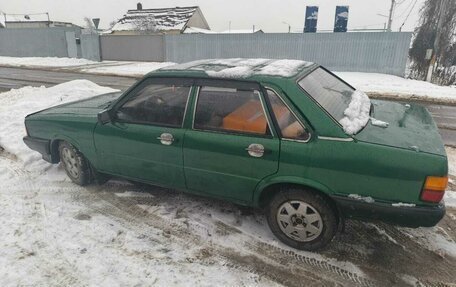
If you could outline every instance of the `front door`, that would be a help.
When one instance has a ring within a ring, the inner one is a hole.
[[[185,188],[185,181],[183,171],[182,149],[184,133],[182,126],[185,112],[191,89],[191,82],[169,79],[150,78],[145,80],[135,88],[116,106],[114,120],[110,123],[103,125],[98,124],[95,131],[95,143],[101,169],[129,178],[148,182],[159,185],[178,188]]]
[[[272,132],[269,118],[265,111],[262,97],[258,84],[232,81],[201,80],[197,81],[198,91],[194,108],[194,116],[192,129],[187,130],[184,141],[184,169],[188,190],[199,193],[207,193],[219,197],[225,197],[242,202],[250,202],[257,184],[264,178],[278,171],[280,141]]]

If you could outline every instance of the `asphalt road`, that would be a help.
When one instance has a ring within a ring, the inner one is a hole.
[[[4,91],[13,88],[19,88],[25,86],[52,86],[60,83],[78,79],[86,79],[103,86],[108,86],[116,89],[125,90],[134,83],[136,79],[127,77],[111,76],[97,75],[71,72],[61,71],[48,71],[32,69],[14,68],[10,68],[0,67],[0,91]]]
[[[129,77],[109,76],[88,74],[62,71],[48,71],[31,69],[17,68],[12,68],[0,67],[0,92],[9,90],[13,88],[19,88],[25,86],[52,86],[60,83],[77,79],[86,79],[103,86],[108,86],[116,89],[125,90],[137,80]],[[456,146],[456,106],[451,106],[431,104],[424,104],[428,109],[439,127],[439,130],[445,144],[447,145]]]

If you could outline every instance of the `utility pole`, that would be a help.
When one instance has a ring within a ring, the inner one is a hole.
[[[437,25],[436,35],[433,46],[433,53],[428,70],[426,81],[431,82],[435,64],[436,64],[437,59],[437,55],[440,51],[440,47],[439,45],[441,36],[441,32],[444,20],[445,11],[446,11],[447,0],[440,0],[439,14],[438,27]]]
[[[291,31],[291,25],[288,23],[284,21],[282,21],[282,23],[288,26],[288,33],[292,32]]]
[[[391,5],[389,13],[388,22],[387,31],[390,32],[391,32],[392,29],[391,29],[393,17],[394,10],[396,2],[395,0],[391,0]]]

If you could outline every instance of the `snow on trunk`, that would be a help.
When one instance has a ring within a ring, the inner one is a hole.
[[[389,126],[389,124],[390,123],[386,122],[376,119],[372,117],[369,119],[371,119],[371,123],[372,125],[380,127],[385,128]]]
[[[344,130],[347,134],[352,135],[358,133],[368,122],[370,117],[369,116],[371,102],[367,95],[363,91],[355,90],[351,97],[351,101],[348,107],[344,112],[345,117],[339,121],[342,126]]]

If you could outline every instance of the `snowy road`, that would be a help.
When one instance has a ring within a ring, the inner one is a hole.
[[[10,68],[0,67],[0,91],[5,91],[14,88],[18,88],[31,85],[32,86],[52,86],[56,84],[78,79],[86,79],[103,86],[108,86],[116,89],[125,90],[137,80],[135,78],[127,77],[97,75],[78,73],[66,71],[46,71],[33,69],[15,68]]]
[[[108,86],[117,89],[124,90],[131,86],[137,79],[130,77],[124,77],[97,75],[83,73],[79,73],[67,71],[47,71],[32,69],[0,67],[0,92],[9,90],[12,88],[20,88],[26,86],[39,86],[43,85],[47,87],[64,82],[77,79],[86,79],[103,86]],[[434,118],[440,129],[440,133],[446,145],[456,146],[456,106],[447,106],[431,104],[426,104]]]
[[[87,81],[74,81],[51,88],[28,88],[0,94],[0,147],[0,265],[0,286],[228,286],[450,286],[456,282],[456,208],[448,207],[446,216],[437,227],[413,229],[395,227],[380,223],[347,222],[346,231],[338,234],[326,250],[315,253],[294,250],[278,242],[269,230],[263,213],[220,201],[190,195],[168,189],[134,184],[120,179],[113,179],[103,185],[77,186],[70,181],[61,167],[44,162],[38,154],[30,150],[22,143],[24,114],[49,106],[108,91]],[[452,206],[456,206],[456,149],[448,148],[451,181],[447,198]]]

